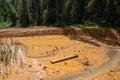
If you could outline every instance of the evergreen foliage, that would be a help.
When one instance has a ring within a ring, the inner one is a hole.
[[[114,25],[112,26],[120,25],[120,0],[0,0],[0,26],[4,26],[4,24],[10,24],[6,26],[20,26],[24,27],[31,26],[48,25],[49,26],[66,26],[76,24],[90,24],[94,23],[101,24]]]

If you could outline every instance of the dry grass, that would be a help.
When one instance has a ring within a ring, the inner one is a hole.
[[[3,80],[7,80],[5,79],[9,76],[7,75],[11,73],[11,67],[12,63],[16,63],[20,62],[18,63],[23,64],[22,60],[18,54],[18,52],[21,47],[19,46],[22,45],[18,42],[14,42],[13,44],[11,39],[10,39],[6,41],[2,40],[4,41],[1,40],[0,43],[0,73],[3,74]]]

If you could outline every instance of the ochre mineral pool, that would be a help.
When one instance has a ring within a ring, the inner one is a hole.
[[[91,44],[88,42],[83,41],[75,39],[73,38],[72,40],[71,36],[57,35],[43,35],[45,36],[41,36],[23,37],[3,38],[0,40],[2,41],[7,41],[11,40],[12,43],[17,42],[18,42],[21,44],[21,48],[18,52],[22,54],[23,58],[23,63],[22,67],[19,63],[12,63],[11,66],[11,73],[8,73],[7,80],[63,80],[62,78],[66,76],[72,76],[76,74],[76,75],[81,73],[94,71],[94,70],[102,65],[108,61],[109,61],[109,57],[104,53],[108,50],[106,49],[108,48],[102,47],[102,44],[98,42],[98,44],[101,46],[96,46]],[[64,58],[74,55],[74,54],[79,56],[78,57],[66,60],[53,64],[50,62],[53,60]],[[0,80],[3,80],[3,74],[0,74]],[[94,42],[96,42],[90,38],[88,39]],[[80,79],[76,79],[74,80],[78,80]],[[86,38],[88,37],[83,37]]]

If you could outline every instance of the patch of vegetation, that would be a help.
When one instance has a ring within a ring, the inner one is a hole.
[[[8,28],[13,24],[11,22],[0,22],[0,28]]]
[[[60,27],[64,27],[65,26],[65,22],[61,20],[62,21],[57,21],[55,25],[55,26]]]
[[[120,18],[119,20],[120,14],[119,6],[120,4],[120,0],[72,0],[74,1],[68,0],[30,0],[1,0],[0,3],[0,28],[6,28],[10,26],[11,27],[19,26],[25,28],[31,26],[43,26],[41,25],[48,26],[55,26],[62,27],[72,25],[83,27],[96,27],[94,28],[102,27],[104,26],[103,23],[111,25],[110,24],[114,26],[119,26],[120,24]],[[93,21],[97,23],[102,23],[102,24],[86,24],[86,20],[87,22],[88,20],[92,22]],[[108,27],[108,25],[106,26],[105,24],[105,28],[106,27]],[[7,21],[11,21],[12,22],[7,22]]]
[[[7,40],[3,41],[0,41],[0,73],[3,74],[3,80],[6,80],[7,77],[5,77],[9,75],[8,74],[12,72],[11,69],[12,69],[11,65],[14,63],[20,63],[21,66],[23,64],[22,59],[20,55],[17,54],[19,54],[18,50],[19,52],[19,46],[22,44],[18,42],[14,42],[14,44],[10,39],[9,41]]]
[[[16,53],[17,51],[15,47],[14,54],[11,48],[11,45],[5,42],[3,43],[2,41],[0,44],[1,44],[0,49],[0,66],[1,64],[0,68],[0,72],[4,74],[5,73],[9,71],[7,71],[7,67],[11,62],[12,60],[16,58]]]
[[[93,23],[91,24],[74,24],[70,26],[74,27],[85,28],[113,28],[113,26],[112,25],[102,24]]]

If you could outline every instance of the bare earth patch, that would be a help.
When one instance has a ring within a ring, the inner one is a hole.
[[[21,67],[19,64],[13,63],[12,66],[12,72],[8,77],[9,80],[56,80],[83,80],[87,79],[94,80],[118,80],[120,79],[119,77],[120,73],[119,68],[120,56],[119,49],[116,49],[116,47],[110,47],[109,47],[105,44],[95,38],[91,36],[85,35],[59,35],[62,34],[63,34],[63,31],[59,32],[59,34],[55,35],[39,35],[34,36],[31,32],[33,31],[37,32],[37,30],[39,29],[24,29],[26,30],[20,29],[14,31],[16,32],[11,33],[14,29],[8,30],[9,33],[8,34],[9,36],[10,35],[17,33],[17,36],[22,34],[18,34],[18,33],[23,32],[31,34],[31,36],[26,36],[28,37],[22,36],[24,37],[11,37],[5,36],[8,38],[5,38],[2,36],[3,38],[0,39],[2,41],[7,41],[11,40],[14,44],[14,42],[18,42],[22,44],[22,47],[25,52],[25,58],[24,63]],[[53,64],[49,61],[53,60],[67,57],[68,56],[74,55],[75,54],[79,56],[79,57]],[[0,31],[1,35],[2,35],[3,32],[3,35],[8,35],[7,34],[6,30],[2,30],[4,31]],[[0,80],[3,80],[3,76],[4,75],[0,74]],[[40,34],[42,30],[44,31],[45,29],[40,29],[38,32]],[[119,67],[115,68],[113,68],[117,66]],[[117,46],[117,48],[119,48],[119,46]],[[113,76],[115,77],[110,77]]]

